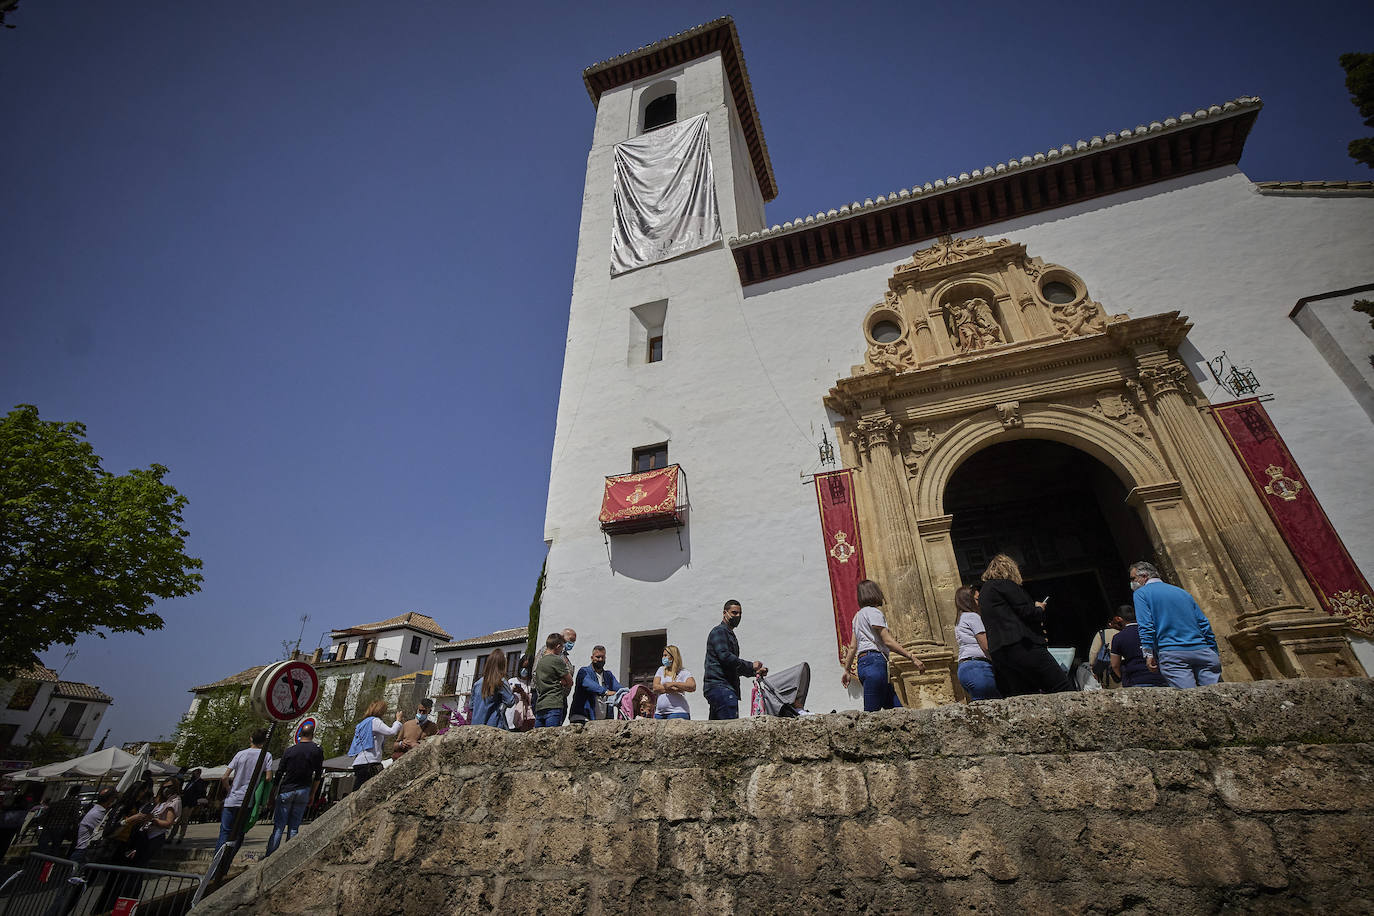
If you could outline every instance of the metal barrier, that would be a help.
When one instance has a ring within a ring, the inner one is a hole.
[[[101,913],[116,916],[183,916],[190,908],[193,897],[204,875],[97,863],[81,865],[71,860],[31,852],[20,870],[0,887],[0,916],[96,916]]]

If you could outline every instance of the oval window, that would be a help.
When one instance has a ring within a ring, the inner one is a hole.
[[[1049,302],[1055,304],[1067,304],[1077,300],[1077,291],[1070,285],[1060,281],[1049,281],[1042,286],[1042,295]]]
[[[897,323],[887,320],[883,320],[875,323],[870,330],[871,337],[879,343],[890,343],[897,340],[901,335],[901,328]]]

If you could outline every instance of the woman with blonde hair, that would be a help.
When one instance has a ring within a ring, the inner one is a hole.
[[[655,674],[653,684],[653,691],[657,696],[654,719],[690,719],[690,710],[685,694],[695,691],[697,686],[692,673],[684,668],[679,648],[673,645],[667,645],[664,650],[662,658],[662,665]]]
[[[988,648],[1000,690],[1004,696],[1071,691],[1075,689],[1067,674],[1048,651],[1044,627],[1045,602],[1032,602],[1022,586],[1022,576],[1016,561],[1005,554],[997,554],[983,573],[983,584],[978,600]]]
[[[865,711],[898,708],[902,705],[891,686],[888,676],[889,653],[894,652],[910,660],[921,673],[925,670],[924,664],[896,640],[889,629],[882,610],[885,600],[881,589],[876,582],[866,579],[857,584],[857,599],[860,609],[853,621],[852,639],[843,662],[842,686],[848,687],[850,680],[849,671],[857,659],[857,674],[862,685]]]
[[[487,656],[482,676],[472,688],[473,706],[472,725],[485,725],[508,731],[509,725],[505,711],[516,703],[516,698],[510,686],[505,682],[507,665],[507,658],[502,649],[496,648]]]
[[[387,703],[379,698],[368,706],[362,719],[355,728],[355,733],[348,752],[353,758],[353,768],[355,776],[355,791],[382,770],[382,752],[385,739],[398,733],[402,725],[399,710],[395,713],[393,724],[388,727],[382,722],[387,713]]]

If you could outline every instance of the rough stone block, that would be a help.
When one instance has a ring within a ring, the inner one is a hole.
[[[634,817],[642,819],[663,819],[671,823],[683,820],[706,820],[714,817],[729,816],[735,813],[734,786],[730,770],[716,773],[697,767],[675,769],[648,769],[641,772],[633,797]]]
[[[862,813],[869,805],[863,770],[857,765],[840,763],[824,763],[807,766],[790,764],[766,764],[755,769],[748,782],[747,805],[749,813],[755,817],[788,818],[815,814],[828,815],[852,815]]]
[[[1344,811],[1355,805],[1366,807],[1374,802],[1374,790],[1369,777],[1374,770],[1374,745],[1353,745],[1252,748],[1220,750],[1212,758],[1213,777],[1219,796],[1231,808],[1240,811]]]
[[[1209,820],[1194,819],[1186,824],[1149,822],[1137,819],[1095,823],[1087,844],[1090,852],[1111,860],[1121,880],[1133,882],[1157,881],[1189,886],[1219,886],[1251,884],[1267,888],[1283,888],[1289,883],[1287,869],[1279,855],[1270,828],[1261,821],[1241,818]]]
[[[1090,805],[1098,808],[1143,811],[1154,807],[1158,798],[1153,775],[1149,769],[1118,754],[1079,753],[1071,755],[1036,757],[1030,767],[1029,789],[1043,810],[1071,810]]]

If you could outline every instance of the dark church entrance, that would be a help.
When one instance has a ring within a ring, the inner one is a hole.
[[[1117,606],[1131,601],[1127,573],[1129,562],[1153,556],[1150,542],[1134,509],[1126,504],[1127,489],[1110,469],[1087,453],[1052,440],[1026,439],[990,446],[965,461],[952,476],[944,495],[945,511],[953,516],[951,537],[963,583],[977,586],[990,558],[1003,552],[1018,560],[1027,590],[1035,601],[1048,597],[1047,628],[1050,646],[1075,647],[1082,660],[1097,630],[1106,624]]]

